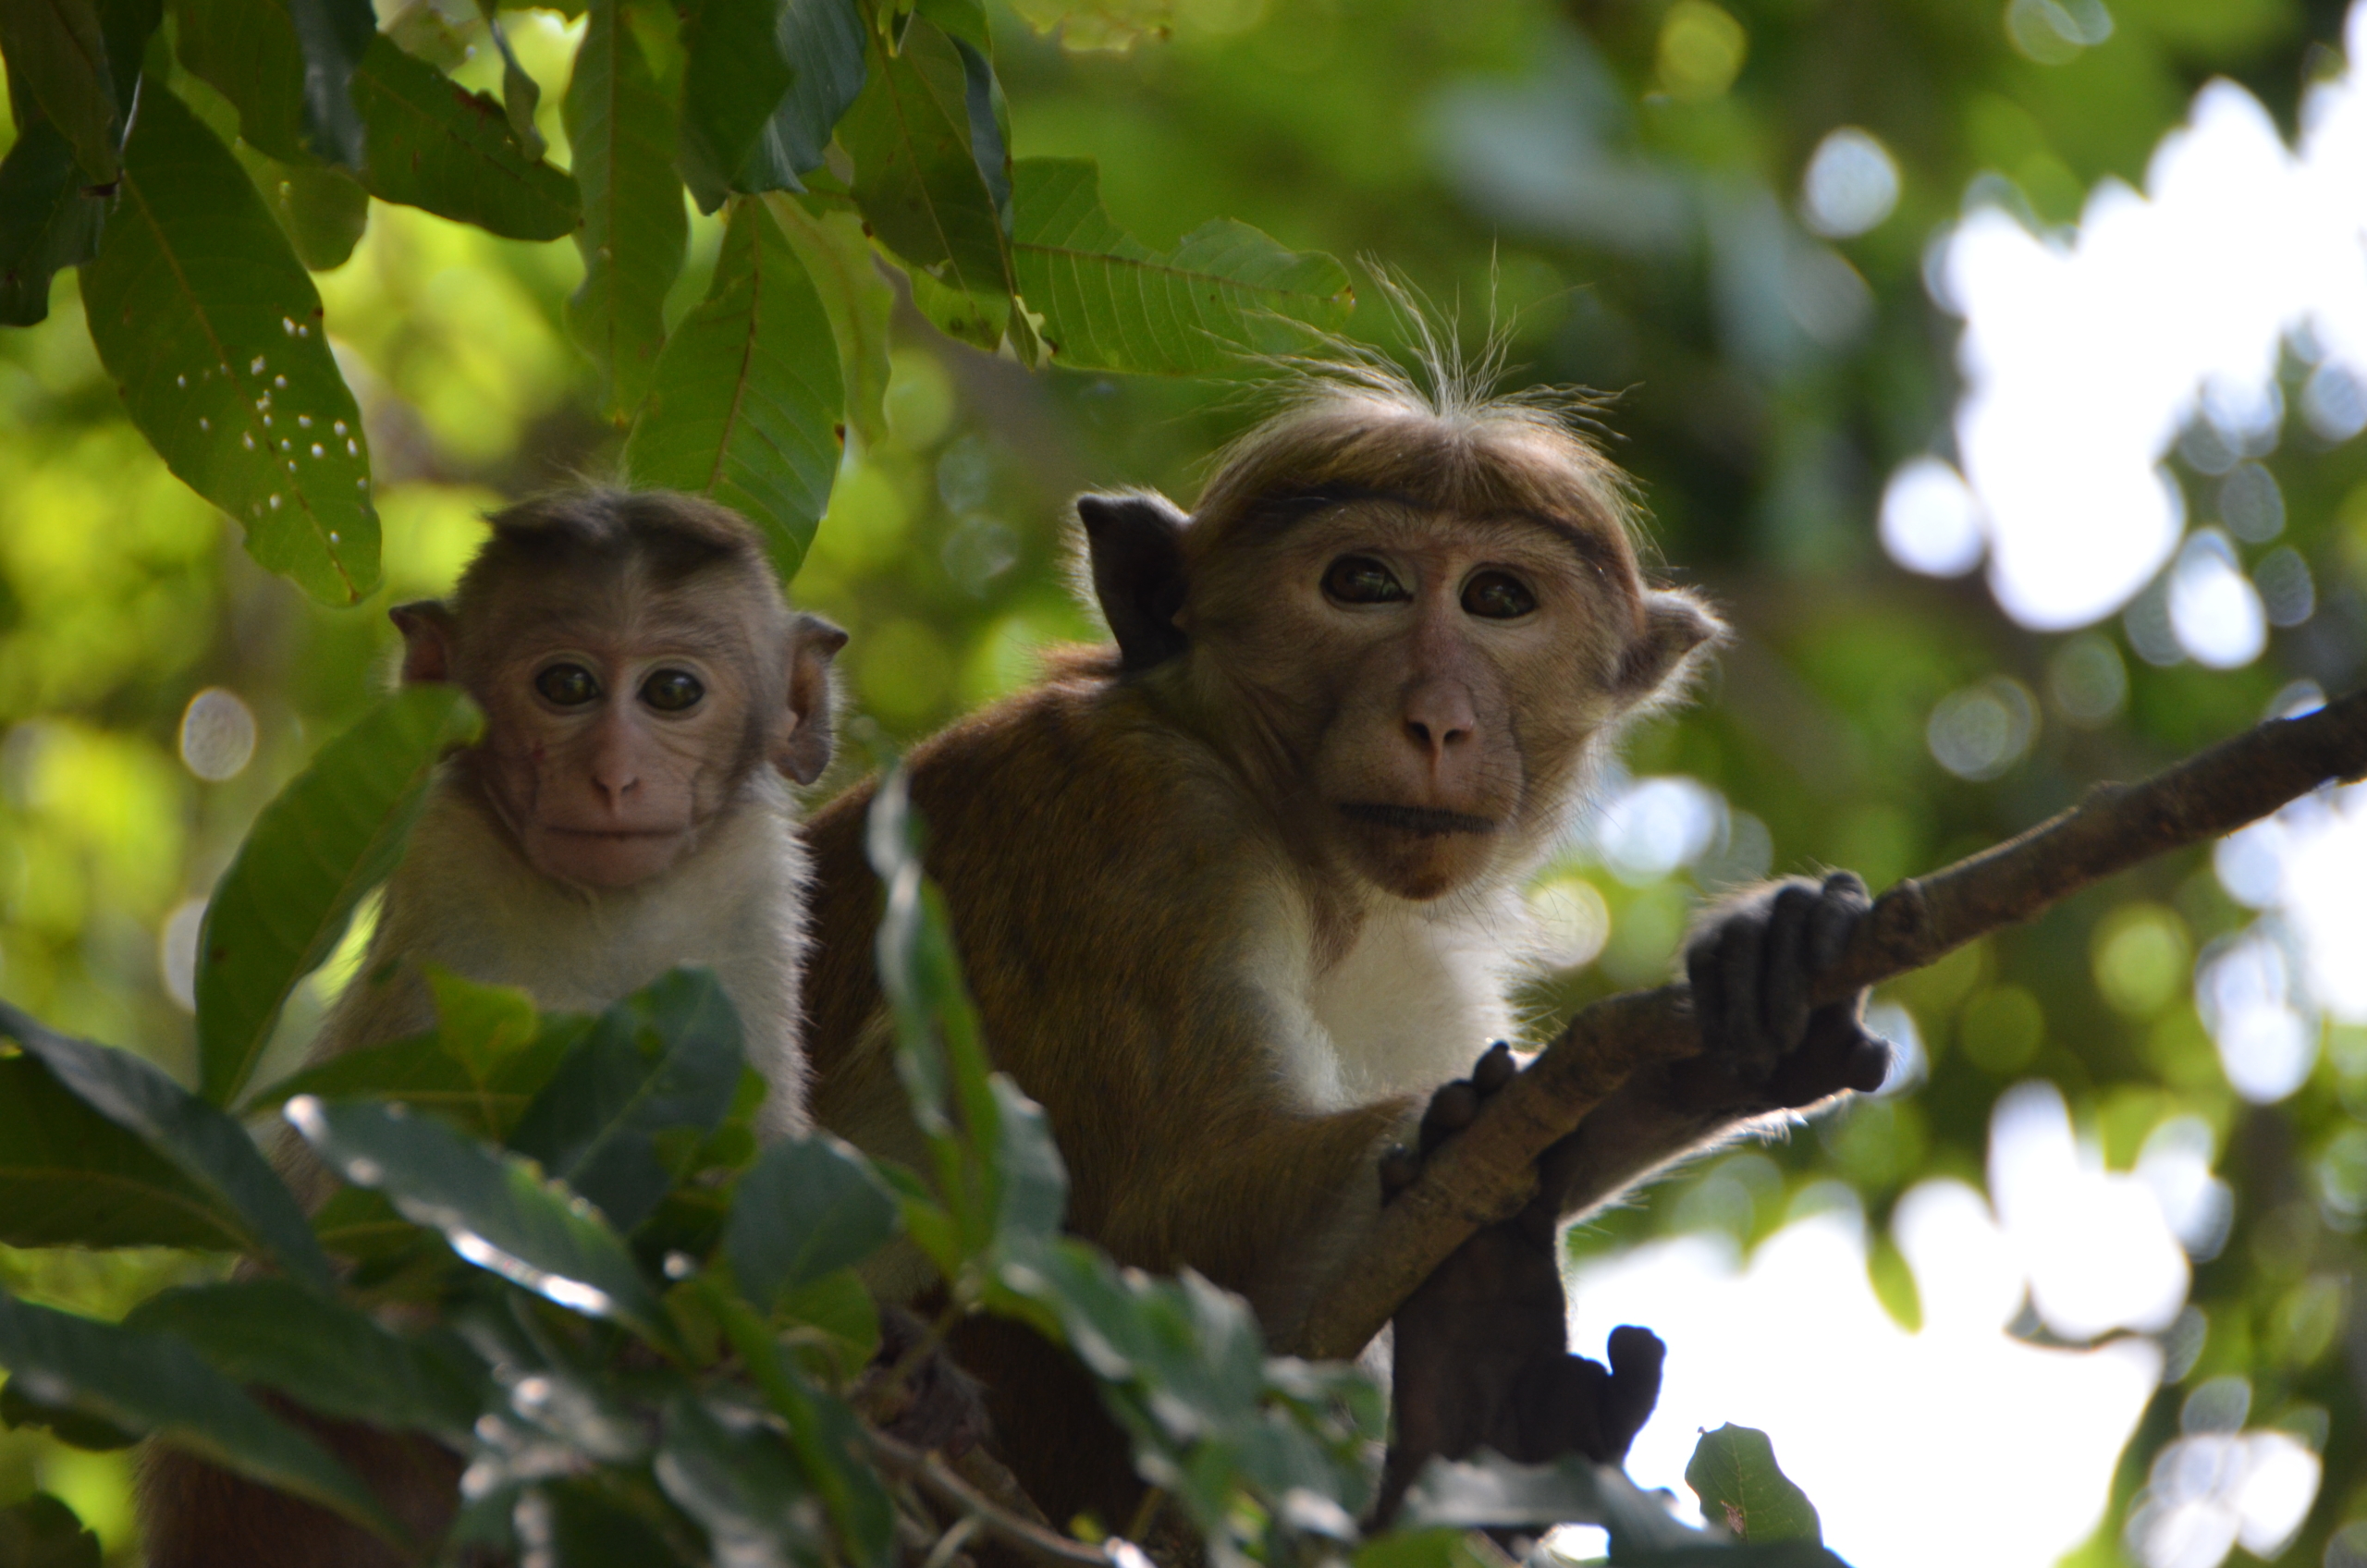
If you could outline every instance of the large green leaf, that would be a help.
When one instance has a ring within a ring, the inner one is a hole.
[[[546,1181],[533,1161],[465,1137],[433,1118],[411,1114],[404,1106],[365,1102],[337,1104],[301,1096],[287,1104],[284,1113],[334,1170],[355,1185],[385,1192],[407,1219],[439,1231],[461,1257],[574,1311],[619,1320],[660,1346],[672,1347],[675,1338],[659,1302],[622,1242],[592,1206],[558,1183]]]
[[[941,328],[984,348],[994,349],[1009,325],[1014,281],[1000,203],[975,153],[968,66],[955,41],[932,22],[915,18],[906,30],[902,50],[890,56],[875,48],[869,79],[840,128],[840,138],[854,163],[854,200],[875,233],[889,249],[928,278],[934,291],[914,296]]]
[[[291,15],[277,0],[173,0],[178,55],[183,66],[221,92],[239,112],[239,139],[284,164],[302,164],[330,152],[313,144],[306,116],[304,54]]]
[[[607,1011],[520,1119],[509,1143],[601,1210],[619,1231],[630,1231],[655,1209],[681,1171],[670,1170],[658,1152],[658,1133],[685,1127],[703,1134],[719,1123],[731,1103],[745,1061],[740,1019],[711,971],[681,968]]]
[[[431,970],[429,980],[438,1000],[440,1026],[431,1034],[353,1050],[309,1066],[253,1095],[240,1108],[242,1116],[276,1107],[301,1093],[329,1099],[389,1098],[435,1113],[472,1135],[501,1141],[594,1023],[590,1018],[558,1013],[539,1020],[527,1001],[521,1029],[475,1002],[484,995],[504,995],[502,988],[476,986]]]
[[[457,1353],[395,1335],[352,1307],[310,1294],[280,1280],[244,1280],[167,1291],[142,1303],[124,1320],[127,1329],[167,1334],[191,1346],[206,1363],[239,1385],[270,1387],[319,1414],[389,1427],[416,1428],[464,1441],[484,1403],[483,1375]]]
[[[209,903],[201,935],[195,986],[202,1088],[216,1103],[229,1103],[252,1073],[289,989],[334,949],[360,897],[392,872],[435,763],[448,748],[474,739],[479,717],[457,687],[418,684],[386,696],[266,806]]]
[[[13,1038],[80,1101],[121,1128],[137,1134],[188,1175],[203,1183],[229,1205],[250,1233],[291,1274],[322,1288],[328,1283],[328,1266],[290,1190],[278,1179],[242,1127],[227,1114],[182,1089],[153,1064],[127,1052],[65,1036],[0,1002],[0,1033]]]
[[[118,175],[122,100],[129,95],[129,82],[116,82],[98,10],[92,0],[0,0],[0,53],[5,53],[13,92],[29,92],[43,115],[61,134],[90,183],[107,183]],[[29,118],[19,104],[18,120]]]
[[[274,1417],[188,1347],[163,1336],[135,1331],[25,1303],[0,1290],[0,1361],[39,1403],[86,1414],[120,1427],[153,1433],[174,1445],[255,1480],[322,1504],[395,1542],[404,1535],[358,1479],[314,1441]]]
[[[573,179],[521,145],[502,105],[488,95],[460,89],[434,66],[407,55],[386,35],[377,34],[353,71],[352,97],[367,126],[370,158],[365,181],[373,194],[386,201],[411,205],[512,239],[546,241],[572,232],[586,219]]]
[[[679,1391],[668,1401],[653,1472],[668,1496],[706,1532],[718,1562],[756,1564],[828,1561],[807,1488],[787,1444],[763,1426],[741,1420],[729,1427],[688,1391]]]
[[[376,18],[369,0],[284,0],[303,56],[303,110],[310,143],[329,160],[357,172],[366,166],[366,127],[350,91],[355,69],[376,38]]]
[[[814,214],[795,198],[776,193],[763,199],[816,291],[837,343],[845,422],[867,447],[887,438],[883,402],[889,377],[889,337],[895,296],[858,215],[850,210]]]
[[[737,1283],[759,1308],[768,1308],[783,1291],[802,1288],[864,1259],[895,1232],[898,1205],[856,1150],[819,1132],[774,1143],[736,1185],[724,1243]]]
[[[88,262],[95,253],[110,204],[106,199],[90,195],[88,181],[60,133],[43,119],[23,129],[0,163],[0,325],[31,325],[46,318],[53,277],[58,270]]]
[[[703,211],[713,212],[729,195],[742,164],[800,72],[784,53],[775,14],[779,0],[687,0],[681,7],[683,58],[683,86],[681,120],[681,165],[682,177]]]
[[[1117,227],[1100,206],[1098,168],[1088,160],[1028,159],[1014,165],[1013,250],[1021,295],[1042,318],[1041,334],[1054,363],[1079,368],[1179,374],[1208,374],[1237,363],[1243,351],[1269,352],[1306,347],[1305,325],[1334,331],[1343,324],[1354,299],[1347,275],[1335,260],[1319,253],[1293,254],[1245,224],[1218,220],[1195,230],[1166,254],[1156,253]]]
[[[38,1492],[0,1511],[0,1562],[14,1568],[100,1568],[103,1561],[100,1537],[85,1526],[64,1502],[47,1493]]]
[[[290,577],[318,599],[338,605],[355,602],[377,585],[379,533],[357,408],[325,339],[319,294],[241,167],[222,142],[172,93],[151,83],[126,146],[118,203],[84,276],[83,304],[92,339],[134,422],[177,475],[245,526],[247,549],[264,567]]]
[[[821,166],[835,128],[863,90],[866,78],[866,29],[859,7],[851,0],[779,0],[779,43],[782,55],[795,65],[796,76],[739,167],[734,186],[744,192],[799,188],[800,178]]]
[[[252,1242],[242,1223],[219,1196],[152,1149],[144,1140],[97,1113],[60,1084],[38,1059],[21,1056],[0,1058],[0,1244],[19,1247],[69,1245],[102,1247],[158,1245],[219,1250],[240,1250]]]
[[[313,272],[334,269],[348,260],[367,226],[369,194],[353,177],[327,165],[282,163],[240,141],[235,150],[302,263]]]
[[[783,578],[794,577],[825,508],[840,457],[837,428],[843,408],[834,334],[819,296],[784,237],[758,202],[735,202],[708,297],[681,323],[657,362],[656,378],[624,449],[623,465],[634,483],[707,494],[742,512],[764,530]]]
[[[682,264],[687,231],[681,184],[674,167],[677,131],[674,108],[659,88],[631,29],[621,23],[622,0],[595,0],[562,105],[584,218],[576,240],[584,259],[586,276],[566,307],[570,332],[602,371],[602,407],[620,415],[637,408],[649,385],[666,337],[662,303]]]
[[[1686,1479],[1699,1498],[1704,1516],[1748,1542],[1821,1541],[1821,1525],[1816,1509],[1805,1494],[1777,1465],[1767,1432],[1728,1424],[1701,1436],[1686,1471]]]

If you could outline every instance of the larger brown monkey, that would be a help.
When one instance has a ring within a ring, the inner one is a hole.
[[[759,1128],[773,1134],[805,1125],[805,1082],[797,1003],[806,868],[786,782],[812,783],[830,757],[828,666],[845,633],[787,607],[757,533],[727,508],[684,494],[590,490],[533,500],[491,517],[492,535],[448,602],[408,604],[390,612],[405,637],[402,680],[459,683],[485,713],[484,740],[444,763],[394,876],[361,973],[325,1023],[315,1059],[425,1030],[435,1016],[419,965],[428,961],[478,981],[522,986],[546,1009],[597,1011],[681,963],[711,966],[743,1022],[750,1058],[771,1084]],[[372,1568],[403,1560],[334,1514],[161,1449],[145,1464],[140,1492],[151,1568]],[[423,1541],[439,1536],[454,1507],[459,1460],[429,1439],[307,1420]]]
[[[995,1060],[1045,1107],[1072,1176],[1071,1227],[1128,1263],[1163,1271],[1189,1266],[1251,1299],[1270,1336],[1287,1342],[1332,1268],[1354,1254],[1379,1214],[1382,1152],[1411,1134],[1425,1098],[1515,1023],[1507,992],[1533,945],[1521,884],[1569,831],[1594,768],[1623,722],[1671,699],[1721,625],[1700,601],[1639,577],[1623,479],[1563,418],[1531,402],[1426,398],[1392,375],[1357,372],[1321,386],[1233,447],[1189,517],[1157,495],[1085,496],[1078,503],[1096,594],[1116,645],[1059,655],[1042,683],[915,748],[910,779]],[[1705,936],[1705,1058],[1635,1084],[1557,1151],[1552,1175],[1575,1211],[1755,1117],[1879,1081],[1883,1052],[1841,1008],[1809,1023],[1801,985],[1864,900],[1851,879],[1772,892],[1732,911]],[[818,1121],[876,1153],[919,1163],[872,965],[878,889],[863,859],[866,784],[834,801],[811,821],[820,945],[807,978]],[[1087,1505],[1121,1525],[1132,1484],[1122,1439],[1098,1422],[1087,1386],[1012,1333],[987,1327],[972,1342],[1009,1459],[1054,1520]],[[1483,1417],[1451,1410],[1432,1424],[1447,1442]],[[1429,1141],[1469,1114],[1443,1096]],[[1599,1445],[1624,1452],[1632,1423]]]

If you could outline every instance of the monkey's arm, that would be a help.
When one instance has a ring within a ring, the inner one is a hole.
[[[1772,885],[1715,911],[1699,924],[1686,945],[1686,967],[1704,1047],[1699,1056],[1643,1067],[1539,1159],[1540,1191],[1564,1219],[1590,1211],[1671,1162],[1714,1144],[1757,1121],[1809,1107],[1847,1090],[1879,1089],[1889,1068],[1890,1047],[1861,1026],[1864,993],[1820,1009],[1809,1005],[1811,982],[1837,961],[1870,900],[1857,875],[1844,871],[1817,883],[1797,878]]]

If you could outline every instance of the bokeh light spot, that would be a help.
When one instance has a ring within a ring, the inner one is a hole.
[[[256,746],[257,726],[251,708],[236,692],[212,686],[196,692],[185,709],[179,733],[178,746],[180,758],[193,776],[215,783],[234,778],[249,765]]]
[[[2012,767],[2027,752],[2037,730],[2037,706],[2028,689],[2010,678],[1998,675],[1948,695],[1935,706],[1927,726],[1927,742],[1933,757],[1950,772],[1969,780],[1982,781],[1997,778]]]
[[[1909,459],[1895,472],[1884,489],[1880,513],[1880,537],[1886,551],[1902,568],[1929,576],[1956,577],[1970,570],[1981,561],[1985,544],[1977,500],[1954,468],[1941,459],[1927,456]]]
[[[1828,239],[1847,239],[1862,234],[1880,225],[1895,207],[1901,189],[1897,165],[1885,147],[1870,132],[1846,125],[1827,134],[1814,151],[1803,178],[1803,218],[1809,229]]]

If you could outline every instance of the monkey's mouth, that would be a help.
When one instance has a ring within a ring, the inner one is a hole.
[[[1372,802],[1346,802],[1337,806],[1342,815],[1357,823],[1429,838],[1459,834],[1483,835],[1494,832],[1496,824],[1488,818],[1442,809]]]

